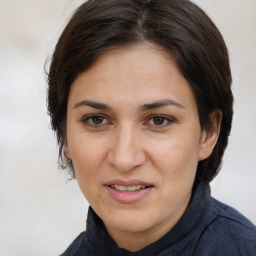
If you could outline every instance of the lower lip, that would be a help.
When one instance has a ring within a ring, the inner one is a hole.
[[[109,186],[105,186],[106,189],[110,197],[114,200],[120,203],[128,204],[135,203],[141,200],[147,196],[153,189],[153,187],[149,187],[147,188],[141,189],[131,192],[126,192],[117,190]]]

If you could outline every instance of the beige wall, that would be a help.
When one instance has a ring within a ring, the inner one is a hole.
[[[60,254],[69,244],[85,227],[87,204],[80,192],[75,182],[66,182],[67,178],[57,169],[56,160],[57,151],[54,137],[49,128],[49,121],[46,114],[45,91],[46,87],[43,70],[45,58],[50,54],[59,34],[71,13],[81,1],[67,0],[0,0],[0,256],[47,256]],[[213,195],[219,199],[235,207],[256,223],[256,162],[256,48],[256,0],[198,0],[199,5],[208,12],[222,32],[229,48],[234,81],[233,88],[236,100],[234,122],[230,144],[225,156],[223,168],[219,176],[212,184]]]

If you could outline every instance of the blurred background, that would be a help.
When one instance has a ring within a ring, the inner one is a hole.
[[[83,1],[69,0],[0,0],[0,256],[56,256],[63,252],[76,236],[85,229],[88,204],[82,195],[75,181],[68,181],[68,177],[57,168],[57,148],[54,136],[50,129],[46,106],[46,85],[44,71],[45,60],[50,56],[60,34],[72,13]],[[233,76],[233,90],[235,98],[235,112],[232,132],[229,145],[225,155],[222,171],[212,184],[212,194],[218,199],[236,208],[256,224],[256,82],[256,0],[195,0],[210,16],[222,32],[230,51],[231,65]]]

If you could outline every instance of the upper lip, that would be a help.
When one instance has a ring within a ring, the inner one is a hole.
[[[117,179],[113,180],[111,180],[103,184],[107,186],[115,185],[126,186],[126,187],[131,186],[138,185],[147,186],[145,187],[153,186],[153,185],[147,182],[135,179],[131,180],[126,180],[128,181]]]

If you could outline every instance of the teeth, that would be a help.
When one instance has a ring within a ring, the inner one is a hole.
[[[111,185],[111,187],[116,189],[116,190],[128,192],[132,192],[140,189],[144,189],[146,186],[141,185],[127,186],[115,185]]]

